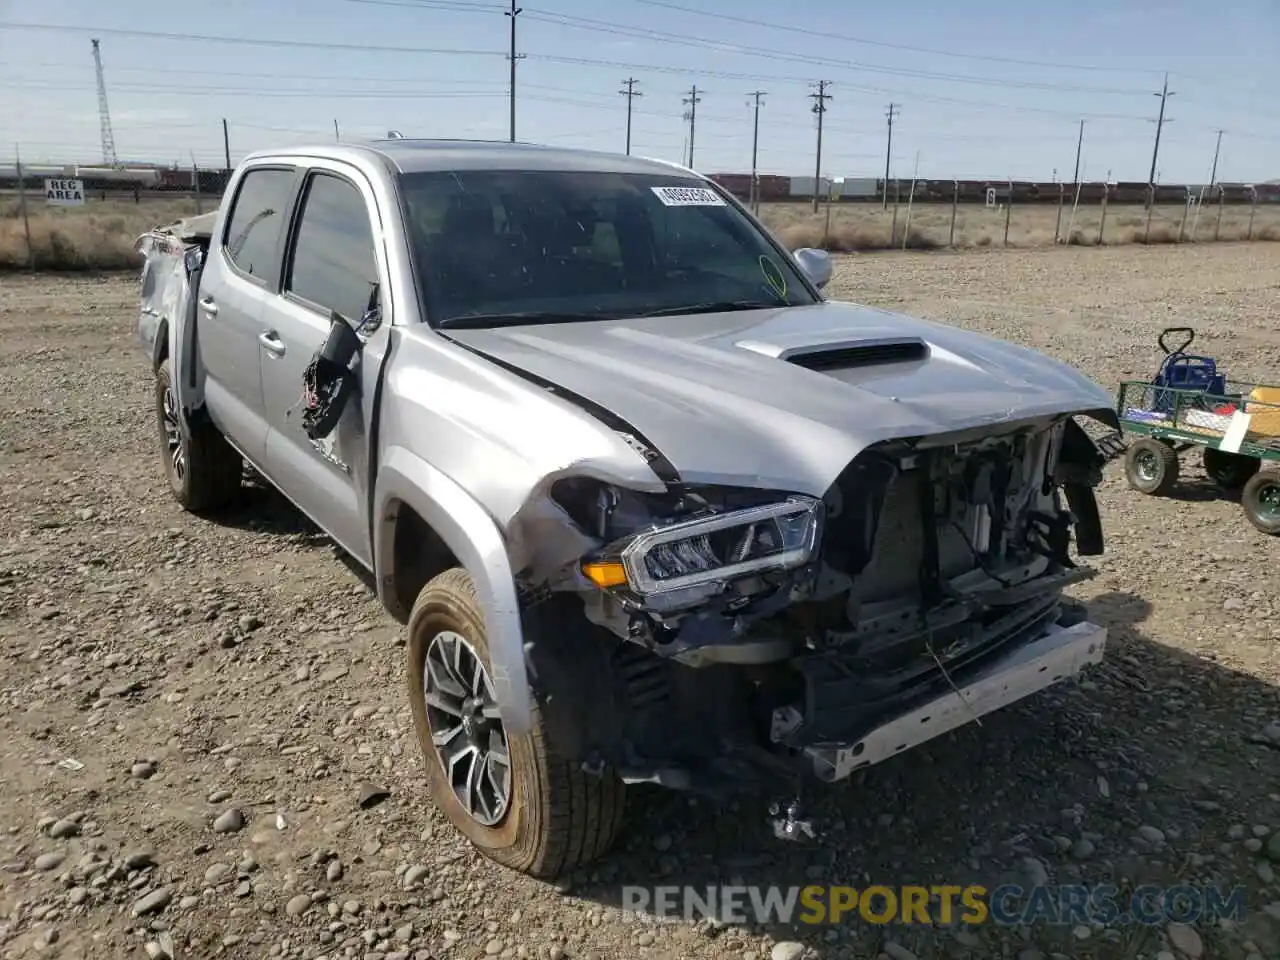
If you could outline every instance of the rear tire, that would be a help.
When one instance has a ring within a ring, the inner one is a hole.
[[[212,423],[201,421],[190,423],[189,434],[181,429],[181,412],[177,408],[172,386],[171,360],[166,357],[156,371],[155,390],[156,413],[164,467],[171,493],[186,511],[198,514],[213,511],[226,505],[237,496],[241,488],[243,460]]]
[[[1131,444],[1125,453],[1125,473],[1130,486],[1142,493],[1150,495],[1164,495],[1170,492],[1178,480],[1179,464],[1177,453],[1170,444],[1147,436]]]
[[[415,726],[425,764],[429,791],[438,810],[483,854],[497,863],[539,879],[553,880],[599,857],[609,848],[621,825],[624,806],[624,785],[610,768],[598,776],[584,772],[579,764],[553,754],[540,708],[534,703],[532,730],[524,735],[507,734],[497,717],[475,738],[486,714],[484,700],[493,668],[484,623],[471,575],[457,567],[436,576],[421,590],[408,620],[407,679]],[[507,774],[503,780],[501,760],[486,760],[483,772],[499,771],[483,808],[474,814],[455,785],[455,778],[468,779],[457,743],[465,736],[492,756],[505,746]],[[439,707],[447,685],[440,683],[440,653],[446,643],[461,651],[462,678],[476,675],[470,658],[478,660],[486,675],[471,685],[473,697],[448,696],[448,711]],[[472,718],[470,726],[459,720],[456,733],[450,733],[455,710]],[[427,703],[427,666],[430,653],[432,668],[432,704]],[[454,757],[453,778],[445,771],[445,751]],[[448,736],[447,746],[437,748],[437,740]],[[505,781],[506,798],[498,797]]]
[[[1270,535],[1280,535],[1280,471],[1269,470],[1256,473],[1244,486],[1241,496],[1241,503],[1248,520],[1257,530]]]
[[[1227,490],[1240,490],[1261,468],[1261,459],[1210,447],[1205,447],[1203,453],[1203,465],[1207,474],[1214,483]]]

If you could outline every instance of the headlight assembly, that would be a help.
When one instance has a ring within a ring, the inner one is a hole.
[[[584,573],[601,587],[625,585],[640,596],[659,595],[717,583],[764,571],[792,569],[810,561],[817,548],[822,501],[794,496],[782,502],[730,511],[646,530],[616,545],[608,552],[618,559],[592,561],[584,565]]]

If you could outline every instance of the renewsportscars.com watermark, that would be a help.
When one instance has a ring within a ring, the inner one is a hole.
[[[1088,887],[1082,885],[1004,886],[961,885],[777,886],[623,886],[620,908],[659,921],[789,924],[836,924],[862,921],[870,924],[975,925],[993,923],[1000,925],[1157,925],[1167,921],[1188,924],[1243,919],[1245,902],[1245,888],[1183,885],[1166,887],[1147,885],[1125,890],[1104,884]]]

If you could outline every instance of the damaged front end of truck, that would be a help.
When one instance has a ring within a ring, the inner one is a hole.
[[[631,438],[668,478],[666,493],[635,492],[592,478],[563,476],[548,483],[513,520],[508,531],[520,583],[530,680],[558,750],[596,769],[612,768],[627,782],[644,781],[716,794],[804,777],[833,782],[1068,677],[1102,658],[1107,634],[1064,597],[1064,589],[1093,575],[1077,559],[1102,553],[1103,538],[1094,491],[1107,457],[1075,416],[1106,416],[1106,411],[1078,410],[869,445],[851,460],[823,495],[682,482],[658,452]]]

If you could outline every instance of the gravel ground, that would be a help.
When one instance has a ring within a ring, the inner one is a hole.
[[[724,810],[661,791],[633,790],[627,830],[608,859],[558,888],[537,883],[483,861],[429,807],[404,695],[402,634],[333,547],[274,494],[252,490],[243,509],[217,524],[183,515],[164,489],[146,365],[134,346],[135,277],[4,279],[0,286],[0,476],[6,508],[0,528],[0,957],[157,957],[554,958],[1043,957],[1280,957],[1280,642],[1279,543],[1253,531],[1234,503],[1209,489],[1193,455],[1177,498],[1159,501],[1128,490],[1113,463],[1100,493],[1110,550],[1080,594],[1112,632],[1110,661],[1082,684],[1046,694],[930,744],[814,800],[820,826],[834,839],[822,848],[777,843],[754,800]],[[832,295],[919,313],[1030,344],[1071,361],[1105,384],[1154,371],[1158,328],[1190,322],[1235,377],[1280,377],[1280,244],[1244,246],[865,256],[841,261]],[[826,929],[638,921],[618,909],[621,884],[996,884],[1008,880],[1063,883],[1135,882],[1241,885],[1247,894],[1243,921],[1164,928],[874,926],[858,920]]]

